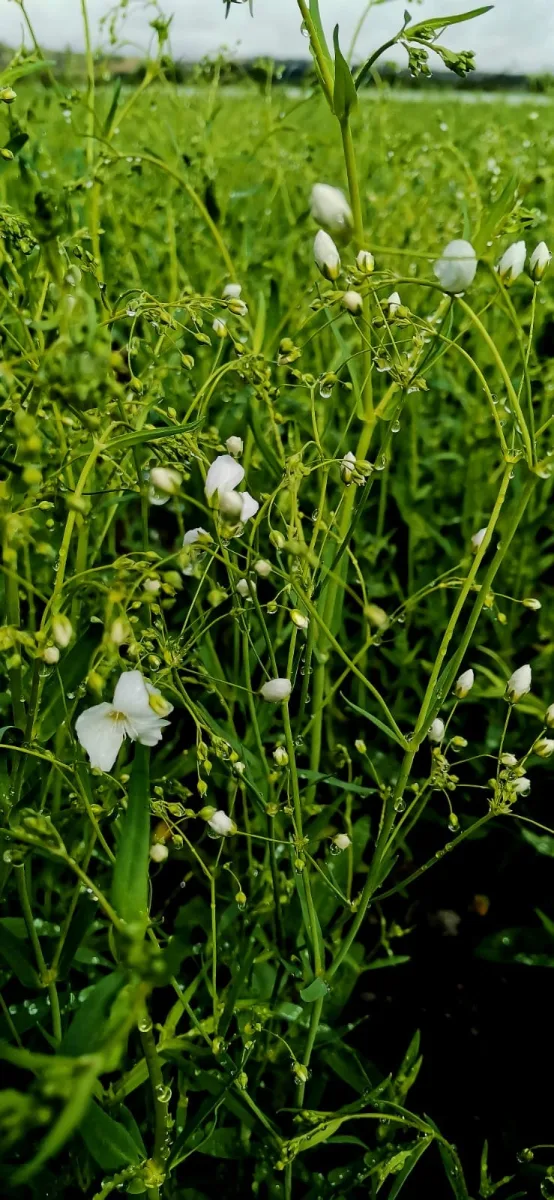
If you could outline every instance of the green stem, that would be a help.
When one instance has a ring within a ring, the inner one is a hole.
[[[160,1060],[150,1022],[150,1027],[145,1029],[139,1029],[141,1042],[150,1082],[154,1112],[154,1145],[152,1155],[152,1159],[156,1168],[165,1175],[166,1161],[163,1155],[166,1141],[168,1126],[168,1114],[169,1094],[164,1085]]]
[[[36,959],[41,984],[47,987],[50,1001],[52,1016],[52,1027],[55,1040],[59,1045],[62,1037],[60,1008],[55,983],[45,961],[40,942],[35,926],[27,885],[25,862],[14,866],[18,894],[27,931]]]
[[[519,432],[524,444],[528,465],[532,467],[534,460],[534,452],[529,431],[521,407],[518,395],[515,390],[503,360],[493,340],[480,319],[470,306],[458,295],[456,300],[487,345],[505,384],[514,419],[519,428]]]

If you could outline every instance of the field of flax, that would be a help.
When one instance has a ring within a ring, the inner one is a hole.
[[[221,63],[205,68],[195,88],[179,89],[165,79],[162,51],[136,89],[103,84],[102,64],[89,55],[87,82],[72,87],[37,56],[18,56],[0,79],[0,503],[2,555],[1,716],[0,1123],[6,1193],[38,1199],[142,1194],[174,1200],[253,1195],[271,1200],[383,1197],[551,1197],[551,1132],[533,1088],[538,1040],[547,1036],[554,928],[550,754],[554,747],[552,458],[554,306],[546,243],[552,234],[554,144],[550,104],[373,91],[357,100],[337,43],[333,56],[309,23],[320,84],[295,94],[270,83],[225,90]]]

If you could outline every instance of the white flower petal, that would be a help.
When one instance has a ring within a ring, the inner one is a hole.
[[[208,499],[217,491],[230,491],[236,488],[244,476],[244,468],[229,453],[217,457],[208,469],[205,485],[205,493]]]
[[[467,240],[457,239],[448,244],[441,257],[434,263],[433,270],[445,292],[459,294],[466,290],[474,280],[477,268],[477,259],[474,248]]]
[[[208,536],[207,531],[201,527],[197,527],[186,532],[185,532],[183,540],[183,545],[188,545],[196,543],[202,535]]]
[[[132,717],[141,718],[153,715],[149,702],[149,697],[144,678],[139,670],[124,671],[120,676],[114,692],[113,705],[116,710]]]
[[[243,523],[255,515],[259,509],[259,502],[254,499],[248,492],[238,493],[241,501],[241,520]]]
[[[101,703],[82,712],[76,721],[75,730],[78,740],[88,754],[92,768],[96,767],[104,771],[110,771],[115,763],[118,753],[125,736],[125,725],[123,721],[114,719],[114,706],[107,703]]]

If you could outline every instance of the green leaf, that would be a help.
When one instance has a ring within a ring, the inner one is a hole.
[[[410,961],[411,956],[407,955],[393,955],[389,956],[378,958],[367,964],[364,970],[378,969],[390,967],[402,964]]]
[[[119,101],[122,84],[122,80],[120,76],[116,81],[113,95],[109,111],[105,120],[103,130],[103,136],[108,137],[114,121]]]
[[[327,983],[322,977],[318,977],[304,988],[300,990],[300,996],[305,1003],[311,1003],[329,994],[329,988]]]
[[[93,1052],[101,1046],[103,1040],[104,1028],[112,1006],[125,981],[123,973],[115,971],[100,980],[89,992],[85,1001],[77,1011],[61,1043],[60,1052],[65,1055],[78,1057]]]
[[[407,746],[398,734],[390,727],[368,712],[350,701],[346,695],[341,692],[341,697],[349,707],[358,714],[371,722],[390,738],[405,750]]]
[[[535,849],[539,854],[550,857],[554,857],[554,837],[544,834],[538,834],[524,826],[520,826],[520,831],[523,839]]]
[[[332,58],[328,47],[319,9],[319,0],[309,0],[309,11],[321,49],[330,67],[332,66]]]
[[[68,971],[83,940],[98,914],[98,905],[95,897],[84,894],[79,898],[64,944],[58,968],[58,978],[64,978]]]
[[[334,30],[333,37],[335,56],[335,77],[333,99],[333,110],[339,121],[345,121],[356,106],[358,101],[356,89],[350,68],[342,54],[339,43],[339,28],[337,24]]]
[[[100,1065],[100,1061],[94,1060],[90,1065],[74,1078],[69,1100],[49,1132],[40,1144],[37,1152],[31,1160],[16,1171],[10,1181],[16,1186],[28,1181],[43,1165],[59,1151],[80,1123],[88,1106],[95,1086]]]
[[[115,1171],[125,1166],[140,1164],[142,1156],[134,1139],[125,1127],[107,1113],[93,1100],[88,1106],[78,1131],[92,1157],[104,1171]]]
[[[137,922],[145,925],[148,917],[148,874],[150,831],[149,748],[137,742],[129,781],[127,811],[123,820],[112,880],[112,900],[116,911],[123,920],[130,924]]]
[[[196,1152],[220,1159],[234,1160],[244,1158],[248,1152],[241,1140],[237,1136],[237,1129],[229,1127],[214,1130],[213,1134],[205,1141],[198,1145]]]
[[[21,941],[6,925],[4,918],[0,922],[0,955],[16,977],[22,983],[24,987],[36,989],[39,985],[38,977],[30,956]]]
[[[202,419],[197,421],[181,425],[152,429],[145,429],[124,435],[115,439],[107,444],[106,449],[110,452],[116,449],[124,448],[146,442],[164,440],[187,433],[196,429],[202,424]]]
[[[430,1135],[422,1138],[415,1144],[400,1173],[396,1178],[392,1188],[388,1196],[388,1200],[396,1200],[407,1179],[423,1154],[435,1139]]]
[[[299,769],[298,774],[300,778],[310,783],[324,783],[330,785],[333,789],[337,789],[346,792],[363,796],[367,796],[376,792],[377,788],[364,786],[341,779],[333,775],[328,775],[321,772],[307,769]]]
[[[427,19],[410,28],[408,36],[410,38],[428,29],[442,29],[448,26],[468,21],[486,13],[492,9],[495,5],[486,5],[464,13]]]

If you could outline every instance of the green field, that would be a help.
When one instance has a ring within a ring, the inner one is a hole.
[[[217,65],[195,88],[175,88],[157,70],[135,89],[104,83],[91,58],[86,85],[72,90],[31,58],[0,76],[0,126],[0,240],[1,804],[0,1031],[6,1090],[0,1092],[0,1139],[9,1194],[103,1199],[114,1192],[187,1200],[250,1195],[279,1200],[493,1195],[486,1161],[459,1152],[443,1089],[421,1066],[416,1013],[392,1048],[363,1008],[417,968],[423,897],[448,911],[448,872],[467,872],[473,889],[500,896],[506,855],[516,855],[511,891],[522,892],[518,920],[498,901],[480,955],[529,973],[554,964],[554,909],[544,912],[539,872],[554,854],[549,766],[554,632],[552,523],[554,276],[533,280],[528,255],[552,235],[554,140],[550,102],[375,89],[337,119],[316,89],[221,88]],[[514,1175],[499,1200],[548,1190],[548,1151],[516,1150],[549,1140],[539,1123],[532,1141],[522,1100],[506,1151],[502,1120],[491,1115],[492,1175]],[[348,194],[354,221],[337,233],[342,272],[329,281],[314,263],[311,191],[322,182]],[[453,238],[471,242],[480,263],[464,295],[444,294],[433,265]],[[527,242],[526,267],[513,279],[494,268],[511,243]],[[510,1048],[524,1095],[527,1081],[515,1030]],[[207,469],[225,454],[216,486],[206,495]],[[522,940],[511,957],[504,925],[514,923]],[[360,248],[375,256],[369,274],[355,264]],[[289,682],[268,701],[262,688],[273,680]],[[342,298],[353,291],[361,306],[351,313]],[[444,943],[437,939],[434,972],[440,973]],[[451,1093],[471,1086],[453,1071]],[[470,669],[474,686],[455,684]]]

